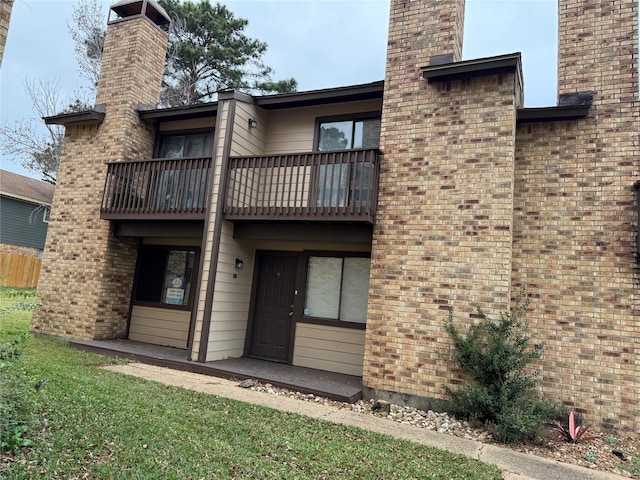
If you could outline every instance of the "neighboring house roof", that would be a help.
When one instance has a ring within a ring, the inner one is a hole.
[[[31,178],[4,170],[0,170],[0,195],[32,203],[38,204],[51,205],[53,197],[54,185],[49,183]]]

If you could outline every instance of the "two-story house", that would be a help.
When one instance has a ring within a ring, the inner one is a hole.
[[[545,108],[524,108],[520,54],[461,61],[464,0],[392,0],[385,81],[282,95],[253,96],[231,91],[220,93],[216,102],[169,109],[157,109],[166,48],[166,13],[153,0],[124,0],[112,6],[94,110],[46,118],[47,122],[65,125],[66,132],[40,287],[44,306],[34,315],[33,331],[79,339],[127,339],[182,349],[185,359],[200,363],[244,356],[362,377],[365,394],[423,405],[442,396],[453,375],[441,353],[450,343],[443,325],[451,306],[462,324],[475,322],[477,306],[492,315],[509,308],[512,296],[524,285],[534,300],[529,318],[532,336],[547,344],[540,367],[545,394],[579,410],[601,425],[628,429],[637,427],[639,387],[636,242],[637,218],[634,182],[638,177],[638,3],[628,0],[614,2],[559,0],[559,104]]]

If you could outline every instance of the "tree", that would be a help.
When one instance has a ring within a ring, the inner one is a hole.
[[[18,121],[13,125],[0,125],[0,141],[2,150],[16,162],[23,166],[26,170],[39,174],[42,180],[50,183],[55,184],[64,133],[63,128],[58,125],[46,125],[45,131],[41,127],[41,117],[55,115],[61,111],[66,112],[87,110],[87,105],[78,95],[65,109],[60,98],[60,88],[59,81],[53,81],[26,79],[23,84],[26,92],[32,101],[35,118],[25,119]]]
[[[97,85],[100,71],[103,48],[106,35],[105,23],[105,17],[101,11],[101,7],[97,0],[81,0],[74,7],[70,22],[67,26],[72,39],[74,43],[74,51],[80,72],[90,83],[94,90]]]
[[[293,78],[277,81],[272,80],[273,70],[264,64],[262,59],[267,47],[266,43],[247,37],[243,32],[248,20],[235,17],[227,8],[219,4],[211,5],[208,0],[196,3],[173,0],[159,0],[173,20],[169,35],[169,52],[165,67],[161,103],[165,106],[185,105],[213,100],[217,92],[224,89],[232,89],[249,93],[281,93],[295,91],[298,83]],[[99,75],[106,31],[106,21],[98,0],[79,0],[75,7],[68,28],[75,45],[74,50],[81,74],[90,82],[90,87],[74,92],[74,97],[65,104],[60,101],[60,85],[58,81],[25,80],[24,84],[37,117],[20,121],[11,126],[0,125],[0,148],[15,161],[31,172],[38,173],[44,180],[55,184],[63,137],[63,127],[49,124],[43,131],[40,118],[60,114],[92,109],[93,100],[87,101],[88,96],[94,98]]]
[[[266,43],[247,37],[243,31],[248,23],[245,19],[237,18],[224,6],[218,3],[211,5],[208,0],[198,3],[186,2],[182,3],[178,0],[160,0],[160,4],[173,20],[173,27],[170,33],[169,53],[166,65],[161,98],[161,104],[168,106],[185,105],[213,100],[219,90],[231,89],[251,93],[282,93],[295,91],[298,83],[293,78],[277,81],[272,80],[273,70],[264,64],[262,59],[267,47]]]

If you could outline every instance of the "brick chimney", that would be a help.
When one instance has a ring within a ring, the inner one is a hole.
[[[161,27],[170,22],[166,13],[154,0],[124,0],[111,6],[96,99],[96,111],[104,114],[100,121],[85,121],[86,117],[63,116],[66,129],[39,285],[43,306],[34,314],[32,329],[36,332],[83,339],[119,338],[125,335],[136,258],[137,246],[134,240],[114,238],[112,223],[100,219],[100,207],[108,162],[150,158],[153,152],[154,130],[140,120],[137,111],[139,104],[155,105],[159,100],[168,37]]]
[[[378,210],[374,230],[363,382],[376,397],[384,397],[384,392],[398,392],[418,398],[439,398],[443,393],[442,385],[449,381],[449,373],[438,352],[448,345],[449,338],[443,327],[449,308],[454,307],[456,316],[471,323],[477,306],[491,314],[509,307],[511,288],[511,262],[516,112],[521,96],[520,63],[518,54],[470,62],[460,62],[465,1],[461,0],[392,0],[380,146],[383,153]]]

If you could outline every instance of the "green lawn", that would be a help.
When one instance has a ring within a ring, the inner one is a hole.
[[[23,355],[1,374],[20,376],[34,394],[37,414],[29,432],[34,447],[19,449],[14,460],[0,475],[8,479],[45,478],[59,479],[82,478],[107,479],[210,479],[216,478],[339,479],[429,478],[440,479],[501,479],[498,468],[469,458],[358,429],[315,420],[262,407],[163,385],[103,370],[98,367],[115,360],[93,354],[72,350],[64,342],[44,337],[30,337],[25,343]],[[8,298],[5,289],[0,292],[0,343],[27,330],[29,310],[11,310],[10,305],[20,302],[28,305],[30,298]],[[48,383],[36,393],[32,386],[47,379]]]

